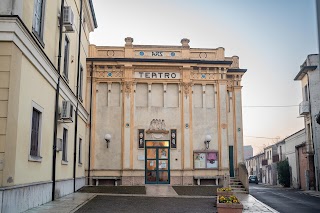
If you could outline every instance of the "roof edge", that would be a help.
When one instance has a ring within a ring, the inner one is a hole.
[[[97,28],[98,27],[95,13],[93,5],[92,0],[89,0],[90,7],[93,19],[94,23],[94,27]]]

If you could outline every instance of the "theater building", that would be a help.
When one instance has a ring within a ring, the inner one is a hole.
[[[246,70],[239,68],[239,60],[238,56],[226,57],[223,47],[214,49],[190,48],[188,39],[182,39],[179,46],[133,45],[133,38],[126,37],[124,46],[120,47],[90,45],[87,61],[87,107],[91,113],[91,124],[89,128],[89,165],[86,171],[92,184],[99,185],[109,184],[122,185],[167,184],[177,185],[222,184],[225,177],[237,176],[238,163],[243,162],[243,137],[241,91],[241,80]]]

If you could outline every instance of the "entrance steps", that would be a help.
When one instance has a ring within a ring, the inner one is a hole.
[[[229,183],[230,187],[234,193],[248,193],[243,185],[239,179],[232,177],[231,176],[230,181]]]
[[[145,186],[146,190],[146,194],[147,196],[162,197],[173,197],[178,196],[178,195],[174,189],[173,189],[171,185],[156,185],[146,184]]]

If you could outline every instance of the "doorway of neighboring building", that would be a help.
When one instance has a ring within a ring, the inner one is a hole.
[[[305,144],[302,145],[295,148],[297,148],[299,172],[298,173],[299,177],[299,181],[300,189],[305,190],[307,189],[306,184],[307,183],[306,176],[307,172],[306,172],[308,167],[307,160],[307,155],[305,153],[306,148]]]
[[[169,184],[170,182],[170,150],[169,141],[162,141],[156,140],[158,141],[146,141],[145,150],[145,183],[148,184]]]
[[[234,157],[233,146],[229,146],[229,163],[230,177],[234,177]]]

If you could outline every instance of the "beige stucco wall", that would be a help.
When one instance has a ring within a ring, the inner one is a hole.
[[[2,63],[0,75],[0,87],[3,93],[2,101],[1,107],[2,107],[1,111],[3,112],[0,119],[0,134],[1,140],[0,140],[2,149],[1,152],[1,182],[1,186],[12,185],[14,180],[15,172],[15,162],[17,142],[17,138],[18,116],[16,113],[19,107],[20,77],[20,73],[22,54],[15,45],[11,42],[0,42],[0,54],[2,59]]]
[[[54,105],[54,99],[48,97],[55,97],[55,92],[54,88],[50,86],[33,65],[29,62],[27,58],[23,56],[21,64],[21,80],[19,96],[18,125],[17,132],[18,132],[17,143],[15,170],[15,184],[22,184],[31,182],[48,181],[51,179],[52,150],[48,148],[52,147],[53,137],[53,131]],[[36,103],[43,109],[40,126],[41,126],[40,157],[42,157],[41,162],[33,162],[28,160],[29,156],[31,135],[32,106],[32,102]]]
[[[11,36],[3,37],[7,40],[12,37],[12,41],[1,42],[0,55],[1,66],[0,71],[0,170],[1,186],[21,184],[51,180],[52,166],[52,155],[55,94],[57,79],[57,64],[59,28],[58,23],[58,15],[60,8],[60,1],[46,1],[45,8],[43,46],[32,34],[34,6],[34,1],[23,1],[20,8],[16,5],[7,5],[5,1],[1,6],[8,6],[7,11],[11,11],[10,14],[17,12],[24,25],[22,25],[18,19],[2,18],[0,24]],[[70,40],[69,77],[68,82],[62,81],[60,85],[60,107],[62,100],[71,100],[76,107],[76,82],[79,23],[79,1],[65,0],[65,6],[71,6],[74,14],[75,33],[64,33],[63,38],[67,34]],[[43,108],[42,121],[41,162],[29,161],[31,119],[33,102]],[[62,126],[67,126],[69,131],[68,144],[68,165],[61,165],[61,152],[57,152],[57,179],[72,179],[74,138],[74,123],[58,124],[58,138],[62,138]],[[83,24],[80,54],[80,60],[84,70],[83,75],[83,82],[86,82],[86,59],[88,55],[89,33],[94,28],[89,3],[85,0],[84,7],[84,16],[86,20]],[[79,103],[78,132],[77,145],[79,136],[83,139],[82,143],[82,162],[85,163],[86,139],[87,141],[86,128],[88,114],[82,106],[86,104],[86,83],[83,83],[83,101]],[[78,153],[77,156],[77,177],[84,177],[84,165],[78,165]],[[63,70],[63,52],[62,55],[61,73]],[[38,174],[35,178],[34,173]]]

